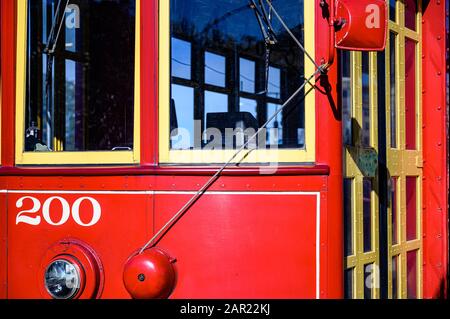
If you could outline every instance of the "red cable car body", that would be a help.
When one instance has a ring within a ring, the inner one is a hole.
[[[221,165],[161,165],[158,160],[158,1],[141,1],[141,53],[140,82],[142,87],[140,99],[140,159],[137,165],[83,166],[18,166],[15,159],[16,51],[16,26],[17,1],[1,0],[1,154],[0,177],[0,298],[51,298],[44,286],[45,272],[51,260],[69,255],[81,265],[84,281],[83,291],[76,298],[131,298],[124,282],[124,270],[128,260],[141,247],[181,208],[218,169]],[[289,299],[344,298],[343,157],[342,124],[337,63],[333,63],[314,94],[316,106],[315,162],[307,165],[287,165],[278,167],[274,174],[264,175],[256,165],[226,168],[219,178],[156,245],[173,263],[171,298],[251,298]],[[447,204],[448,184],[447,171],[445,79],[445,7],[442,2],[430,1],[423,14],[423,168],[424,172],[423,203],[423,298],[445,297],[448,257]],[[330,20],[324,19],[320,1],[315,2],[315,60],[319,65],[330,59]]]

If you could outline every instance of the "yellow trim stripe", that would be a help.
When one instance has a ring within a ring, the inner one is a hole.
[[[159,0],[159,113],[159,159],[161,163],[191,164],[212,163],[222,163],[229,160],[235,151],[218,150],[214,151],[198,150],[184,150],[180,151],[170,150],[170,108],[168,107],[170,98],[170,0]],[[306,150],[255,150],[249,153],[244,152],[233,162],[252,163],[273,163],[277,162],[284,163],[311,163],[315,162],[316,156],[316,140],[315,95],[313,90],[306,96],[305,103],[305,138]],[[314,56],[315,48],[315,29],[314,25],[315,7],[315,1],[305,1],[304,7],[305,27],[305,49]],[[305,76],[312,75],[315,71],[315,65],[305,57]]]
[[[26,72],[27,32],[27,0],[17,0],[17,63],[16,68],[17,72],[16,85],[16,164],[21,165],[29,165],[44,164],[53,165],[76,164],[135,164],[140,162],[140,109],[141,105],[140,100],[140,55],[141,29],[140,25],[141,21],[141,0],[136,0],[135,53],[135,79],[134,102],[134,132],[133,151],[120,151],[116,152],[110,151],[88,152],[44,152],[40,153],[28,152],[24,152],[25,113],[26,95]]]

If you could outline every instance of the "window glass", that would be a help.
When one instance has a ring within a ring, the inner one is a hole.
[[[340,61],[340,68],[341,90],[341,94],[343,113],[343,141],[345,145],[353,145],[352,136],[352,110],[351,71],[351,56],[350,51],[340,51],[341,60]]]
[[[391,208],[391,214],[392,221],[391,219],[392,227],[392,245],[394,245],[398,244],[398,211],[397,198],[398,194],[397,190],[398,178],[396,177],[392,177],[390,182],[391,184],[391,192],[390,196],[391,196],[390,202]]]
[[[214,138],[204,138],[211,133],[224,134],[227,128],[234,130],[239,127],[250,132],[257,131],[304,82],[304,55],[296,43],[288,34],[265,1],[262,1],[267,12],[271,27],[271,33],[276,43],[267,45],[264,36],[268,29],[264,19],[262,28],[258,21],[259,12],[250,6],[248,0],[230,0],[218,1],[196,0],[170,0],[170,26],[172,46],[172,65],[171,84],[188,87],[186,99],[181,96],[172,97],[172,101],[176,104],[178,100],[191,100],[192,90],[194,98],[192,122],[201,122],[197,125],[191,124],[181,127],[184,123],[179,122],[177,128],[183,128],[194,137],[197,126],[209,132],[201,132],[199,136],[203,137],[197,147],[207,149]],[[279,148],[298,149],[305,149],[305,135],[304,90],[267,126],[266,139],[258,138],[258,148],[270,148],[274,146]],[[304,43],[304,15],[303,0],[286,0],[282,2],[274,1],[274,5],[282,18],[300,42]],[[176,105],[171,108],[171,123],[175,123],[173,119],[182,117],[180,106]],[[224,137],[221,149],[229,148]]]
[[[373,264],[366,264],[368,265],[364,265],[364,299],[373,299],[373,289],[375,284],[376,276],[375,265]]]
[[[371,139],[370,124],[371,120],[370,109],[370,61],[368,52],[362,52],[362,129],[361,144],[366,147],[370,147],[371,143]]]
[[[364,252],[368,252],[372,251],[372,202],[371,198],[372,188],[372,183],[370,178],[364,178],[363,183],[363,226],[364,248]]]
[[[397,41],[396,40],[397,36],[394,32],[390,32],[390,64],[389,69],[390,67],[390,142],[391,148],[397,148],[397,72],[396,66],[397,50],[396,45]]]
[[[389,0],[389,6],[390,20],[394,21],[395,23],[396,19],[396,4],[397,0]]]
[[[353,180],[351,179],[344,179],[344,240],[345,250],[344,252],[346,257],[354,254],[353,247],[353,221],[352,216],[353,204],[352,206],[353,198],[353,186],[352,188]]]
[[[194,116],[194,93],[192,88],[179,85],[172,85],[172,101],[171,103],[172,107],[176,107],[174,113],[178,114],[177,118],[171,118],[171,125],[172,131],[171,142],[172,148],[177,150],[190,149],[194,147],[194,137],[188,134],[189,132],[194,130],[194,124],[193,120]],[[187,131],[180,129],[184,127]]]
[[[353,299],[354,297],[353,289],[354,285],[353,283],[354,281],[354,268],[351,268],[344,271],[344,298],[347,299]]]
[[[416,299],[417,297],[417,276],[418,278],[417,260],[418,250],[413,250],[415,251],[411,251],[407,252],[407,298],[410,299]]]
[[[132,150],[134,130],[134,81],[136,0],[109,1],[105,0],[90,1],[86,0],[28,0],[27,73],[25,120],[25,152],[54,151],[85,151]]]
[[[406,207],[407,239],[409,241],[417,239],[417,177],[406,177]]]
[[[255,62],[247,59],[241,58],[240,59],[240,90],[245,92],[254,93],[255,93]]]
[[[399,256],[395,256],[393,257],[392,258],[392,299],[398,299],[398,292],[399,276],[398,278],[399,272]]]
[[[189,42],[181,40],[176,38],[172,38],[171,44],[172,50],[171,67],[172,65],[172,75],[181,78],[187,79],[191,79],[191,45]]]
[[[226,76],[225,69],[225,57],[215,54],[206,51],[205,56],[205,83],[213,85],[223,87],[225,87]]]
[[[405,41],[405,107],[406,135],[406,150],[416,150],[416,122],[417,124],[416,104],[416,42],[410,39],[406,38]]]
[[[416,24],[417,4],[417,0],[405,0],[405,25],[406,27],[415,31],[416,29]]]

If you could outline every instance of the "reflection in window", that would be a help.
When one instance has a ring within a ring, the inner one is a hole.
[[[353,247],[353,221],[352,216],[353,204],[353,186],[352,188],[353,180],[351,179],[344,179],[344,242],[345,248],[344,253],[346,257],[350,256],[354,254]]]
[[[364,266],[364,299],[373,299],[373,288],[375,284],[376,276],[375,264],[368,264]]]
[[[397,63],[396,65],[397,53],[396,40],[397,36],[394,32],[390,32],[390,142],[391,148],[397,148],[397,70],[396,72]]]
[[[249,112],[255,119],[257,116],[257,101],[249,99],[243,98],[241,98],[240,101],[240,112]]]
[[[268,95],[273,98],[279,99],[281,98],[281,94],[280,90],[281,86],[281,72],[279,68],[271,67],[270,66],[269,70]]]
[[[182,118],[180,106],[176,105],[178,100],[193,100],[193,122],[199,121],[198,127],[223,134],[228,127],[233,130],[238,127],[256,130],[264,124],[302,84],[304,80],[304,54],[272,13],[271,23],[277,40],[277,45],[270,45],[270,54],[266,54],[266,45],[261,28],[248,0],[231,0],[217,1],[195,0],[170,0],[171,14],[172,71],[171,76],[172,84],[191,88],[186,98],[172,96],[172,100],[175,104],[171,109],[171,123],[176,123],[180,129],[183,122],[172,120]],[[305,123],[303,94],[299,94],[269,125],[266,132],[267,138],[258,138],[258,148],[268,148],[272,147],[300,149],[305,147]],[[304,43],[304,17],[303,0],[285,0],[277,9],[289,28],[300,41]],[[211,141],[202,131],[199,136],[204,136],[199,143],[193,143],[195,148],[206,148]],[[193,137],[196,125],[192,124],[184,127]],[[222,149],[228,147],[223,139]]]
[[[405,123],[405,134],[406,150],[416,150],[416,115],[416,67],[416,42],[410,39],[406,38],[405,41]]]
[[[371,179],[367,178],[363,178],[363,224],[364,252],[368,252],[372,251],[372,200],[371,202],[372,184]]]
[[[415,31],[416,29],[416,24],[417,4],[417,0],[405,0],[405,25],[406,27]]]
[[[240,90],[245,92],[254,93],[255,93],[255,62],[250,60],[241,58],[240,61]]]
[[[407,252],[407,298],[410,299],[416,299],[417,297],[417,279],[418,275],[417,262],[418,251],[416,249],[415,251],[411,251]]]
[[[396,19],[396,4],[397,0],[389,0],[389,6],[390,20],[394,21],[395,23]]]
[[[392,245],[394,245],[398,244],[398,228],[399,226],[397,221],[398,219],[397,195],[398,196],[397,190],[398,178],[396,177],[392,177],[390,182],[391,186],[391,197],[390,201],[391,207],[391,214],[392,221],[391,219],[392,227]]]
[[[191,88],[179,85],[172,85],[172,108],[176,108],[174,112],[177,116],[176,120],[172,117],[171,126],[171,144],[173,149],[180,150],[190,149],[194,148],[194,136],[189,133],[194,131],[194,90]]]
[[[340,51],[340,69],[341,91],[341,98],[343,117],[343,143],[346,145],[353,145],[352,136],[352,107],[351,84],[351,56],[350,51]]]
[[[398,278],[399,272],[399,256],[394,256],[392,259],[392,299],[398,299],[398,294],[399,276]]]
[[[364,146],[369,147],[371,143],[370,142],[371,137],[370,128],[370,123],[371,119],[370,112],[370,67],[369,52],[363,52],[362,55],[362,129],[361,144]]]
[[[191,45],[190,43],[176,38],[172,38],[171,44],[172,48],[172,57],[171,61],[172,69],[172,75],[177,77],[187,79],[191,79]]]
[[[275,145],[282,144],[283,142],[283,128],[282,115],[280,112],[276,117],[267,127],[267,141],[268,145]],[[281,105],[273,104],[268,104],[268,108],[267,118],[269,118],[273,116],[280,109]]]
[[[80,0],[67,1],[57,0],[28,0],[27,71],[27,85],[25,122],[27,127],[25,143],[25,151],[88,151],[129,150],[133,149],[134,102],[135,0],[114,1],[100,0],[96,1]]]
[[[205,83],[213,85],[223,87],[225,87],[225,83],[226,79],[225,75],[225,57],[215,54],[206,51],[205,56]]]
[[[417,177],[412,177],[408,176],[406,179],[406,224],[407,240],[409,241],[417,239]]]
[[[347,299],[353,299],[354,296],[353,291],[353,287],[354,287],[353,283],[354,279],[354,268],[349,269],[345,270],[344,275],[344,298]]]

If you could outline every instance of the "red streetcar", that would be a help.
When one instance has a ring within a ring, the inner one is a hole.
[[[1,37],[0,110],[0,297],[13,299],[32,298],[76,299],[105,298],[274,298],[446,298],[448,277],[448,42],[448,2],[417,0],[114,0],[0,0]]]

